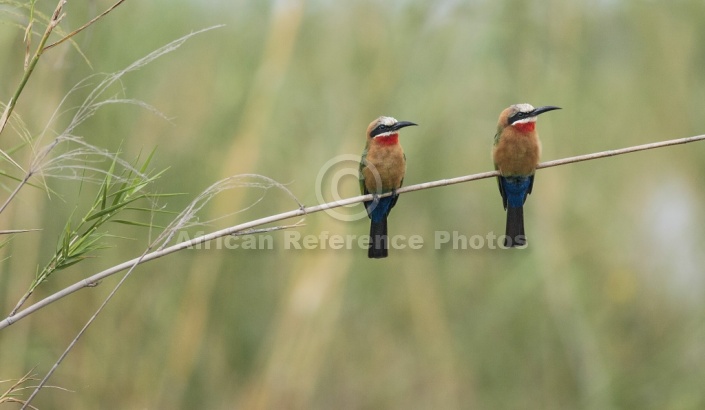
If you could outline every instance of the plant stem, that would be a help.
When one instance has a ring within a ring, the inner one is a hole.
[[[122,263],[91,276],[61,290],[30,306],[13,316],[9,316],[0,322],[0,330],[5,328],[38,310],[85,287],[92,287],[101,280],[116,273],[175,252],[228,235],[236,235],[246,230],[266,224],[336,208],[373,199],[373,194],[367,194],[348,198],[337,201],[301,208],[247,222],[194,238],[147,254]],[[630,153],[705,140],[705,134],[697,136],[646,144],[615,150],[611,150],[577,156],[542,163],[536,168],[546,168]],[[492,171],[407,186],[395,191],[399,194],[494,177],[499,175],[499,171]],[[378,197],[384,197],[392,195],[391,191]]]
[[[7,124],[17,102],[21,94],[40,58],[43,53],[45,45],[48,40],[50,35],[53,30],[60,22],[64,15],[62,12],[66,0],[60,0],[52,16],[32,58],[26,68],[23,76],[14,94],[6,106],[5,110],[0,118],[0,134],[2,133]]]

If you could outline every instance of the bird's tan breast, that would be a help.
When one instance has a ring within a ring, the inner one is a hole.
[[[541,151],[541,146],[537,133],[526,134],[515,132],[507,132],[502,135],[497,143],[493,148],[493,159],[496,167],[503,176],[520,175],[530,175],[534,173],[540,159]]]
[[[369,148],[366,159],[366,165],[362,170],[365,181],[365,186],[370,193],[379,192],[386,192],[401,187],[401,183],[404,177],[406,166],[402,147],[398,144],[392,145],[374,145]],[[381,183],[381,189],[377,185]]]

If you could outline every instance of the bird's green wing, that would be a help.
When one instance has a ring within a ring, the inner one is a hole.
[[[497,178],[498,187],[502,198],[503,204],[505,211],[507,208],[507,199],[506,194],[501,183],[501,178],[499,175]],[[497,145],[499,141],[500,135],[498,132],[494,137],[494,145]],[[497,164],[494,164],[495,168],[495,170],[499,170]]]
[[[507,208],[507,199],[506,194],[502,185],[500,176],[498,176],[497,179],[498,187],[502,198],[503,204],[505,211]]]
[[[362,195],[366,195],[369,193],[366,188],[365,186],[365,182],[364,178],[363,169],[366,165],[366,159],[368,151],[366,147],[362,154],[359,166],[359,183],[360,191]]]
[[[496,133],[494,137],[494,141],[493,144],[496,145],[497,145],[500,139],[500,133]]]
[[[361,158],[359,169],[359,181],[360,191],[362,195],[370,194],[365,185],[365,180],[363,170],[366,165],[366,159],[368,152],[367,146],[363,152]],[[373,201],[364,201],[363,203],[368,214],[368,217],[370,214],[370,205]]]

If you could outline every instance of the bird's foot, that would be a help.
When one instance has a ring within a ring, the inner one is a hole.
[[[377,206],[378,205],[380,200],[379,195],[378,193],[372,193],[372,201],[370,201],[366,203],[366,207],[368,212],[368,214],[374,210]]]

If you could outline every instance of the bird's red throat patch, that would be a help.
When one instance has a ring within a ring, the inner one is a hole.
[[[377,137],[374,138],[377,143],[381,145],[393,145],[398,143],[398,135],[396,132],[395,134],[391,134],[387,136],[383,136]]]
[[[529,121],[531,122],[521,123],[514,123],[513,126],[519,131],[524,133],[528,133],[534,131],[536,123],[533,121]]]

